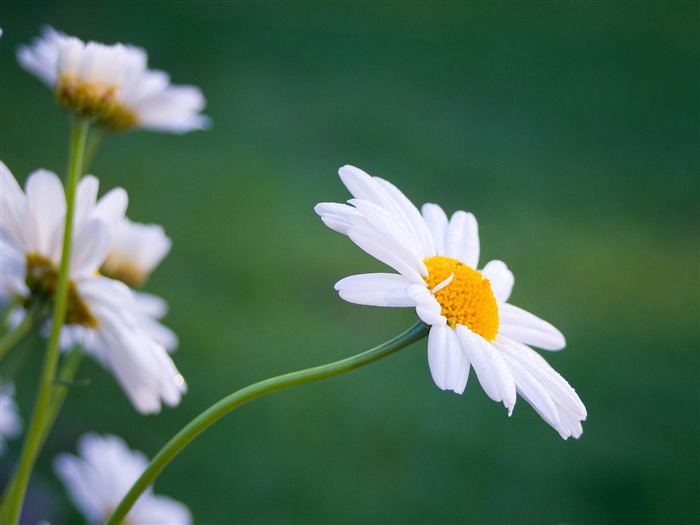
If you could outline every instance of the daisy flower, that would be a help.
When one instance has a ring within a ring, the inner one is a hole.
[[[165,72],[147,69],[147,53],[141,48],[121,44],[109,45],[93,42],[86,43],[75,37],[67,36],[46,26],[42,31],[42,37],[35,39],[31,46],[20,46],[17,55],[20,64],[24,69],[33,74],[55,91],[57,101],[64,108],[116,131],[138,128],[176,133],[182,133],[198,129],[207,129],[210,125],[210,119],[198,113],[205,107],[205,100],[200,90],[193,86],[174,86]]]
[[[339,169],[340,178],[354,197],[348,204],[322,203],[314,208],[328,227],[347,236],[362,249],[398,272],[354,275],[341,280],[335,286],[342,299],[355,304],[390,307],[414,307],[421,320],[430,327],[428,343],[428,361],[432,377],[438,387],[461,394],[465,389],[472,366],[486,394],[493,400],[504,403],[510,416],[515,405],[517,392],[564,438],[581,436],[586,409],[573,388],[529,345],[548,350],[558,350],[565,346],[564,336],[549,323],[507,302],[514,283],[514,276],[502,261],[491,261],[478,271],[480,245],[476,220],[472,214],[458,211],[449,219],[437,204],[425,204],[420,211],[391,183],[349,165]]]
[[[14,392],[14,385],[5,385],[0,387],[0,455],[4,452],[6,444],[6,438],[12,438],[18,436],[22,428],[22,423],[18,413],[18,408],[13,398]]]
[[[124,283],[99,275],[98,271],[111,247],[113,225],[123,220],[127,202],[126,192],[118,187],[97,200],[98,182],[95,177],[85,176],[77,187],[74,232],[74,246],[69,269],[70,279],[66,320],[61,332],[61,347],[67,349],[80,342],[86,351],[112,372],[138,411],[142,413],[155,413],[161,409],[161,401],[171,406],[177,405],[186,389],[186,385],[163,345],[141,328],[148,321],[140,311],[134,294]],[[0,241],[2,293],[4,303],[17,298],[26,306],[37,300],[50,300],[55,290],[62,249],[63,224],[66,206],[63,187],[57,175],[40,169],[28,176],[25,195],[8,168],[0,162]]]
[[[82,435],[78,445],[79,457],[68,454],[61,454],[54,460],[54,470],[65,486],[71,499],[89,523],[104,523],[146,467],[148,460],[142,452],[130,450],[121,438],[111,435],[100,436],[93,433]],[[184,525],[192,522],[191,514],[185,505],[168,497],[154,494],[150,486],[142,495],[127,515],[125,522],[134,525],[155,525],[159,524]]]
[[[143,285],[153,270],[163,259],[171,249],[171,240],[166,236],[162,227],[154,224],[144,224],[136,223],[126,218],[118,222],[114,229],[112,246],[101,268],[101,273],[124,282],[132,287],[139,287]]]
[[[155,268],[169,252],[172,244],[161,226],[153,224],[142,224],[133,222],[126,218],[117,223],[114,229],[112,246],[100,270],[103,275],[119,280],[132,287],[141,287]],[[169,351],[173,351],[178,345],[177,335],[158,321],[167,313],[167,303],[159,297],[150,294],[134,291],[138,316],[142,329],[153,339],[164,346]]]

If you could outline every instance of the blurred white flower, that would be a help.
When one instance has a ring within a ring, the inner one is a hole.
[[[153,270],[169,252],[171,247],[171,240],[166,236],[162,227],[154,224],[145,224],[135,223],[125,218],[115,225],[112,245],[102,266],[101,271],[104,275],[117,279],[133,287],[138,287],[144,284]]]
[[[145,455],[138,451],[132,451],[121,438],[111,435],[100,436],[93,433],[82,435],[78,445],[79,457],[68,454],[61,454],[54,460],[54,469],[65,486],[70,497],[89,523],[104,523],[146,467],[148,461]],[[185,505],[171,498],[154,494],[150,486],[141,496],[126,516],[125,523],[132,525],[184,525],[192,522],[191,514]]]
[[[0,456],[4,452],[6,444],[6,439],[15,437],[20,434],[22,427],[22,422],[20,418],[17,406],[13,398],[14,392],[14,386],[10,384],[0,386]]]
[[[171,406],[177,405],[186,389],[185,383],[161,342],[152,338],[142,327],[152,322],[151,317],[145,318],[133,293],[124,283],[99,275],[98,271],[111,247],[113,225],[123,220],[127,202],[126,192],[119,188],[111,191],[97,201],[98,183],[96,177],[85,176],[78,185],[75,204],[74,243],[70,266],[70,280],[66,321],[61,331],[61,347],[65,349],[79,343],[84,345],[86,351],[112,372],[138,411],[142,413],[154,413],[160,410],[162,401]],[[0,277],[3,302],[19,297],[26,307],[36,300],[50,300],[54,294],[60,262],[66,204],[63,186],[55,174],[42,170],[32,173],[27,179],[26,196],[6,166],[0,162]]]
[[[55,90],[58,103],[65,108],[117,131],[138,128],[177,133],[210,127],[210,118],[199,114],[205,105],[205,100],[199,88],[192,86],[174,86],[165,72],[147,69],[147,53],[141,48],[121,44],[109,45],[93,42],[86,43],[75,37],[69,37],[49,27],[43,27],[41,38],[36,38],[30,46],[21,46],[17,54],[20,65]]]
[[[172,244],[161,226],[153,224],[142,224],[133,222],[125,217],[116,224],[113,230],[113,241],[112,246],[100,270],[103,275],[123,282],[131,287],[142,286],[155,268],[169,252]],[[159,297],[149,294],[134,291],[136,302],[135,306],[140,326],[145,333],[169,351],[173,351],[178,345],[177,335],[158,321],[167,313],[167,303]]]
[[[472,214],[458,211],[449,220],[442,209],[434,204],[424,204],[421,212],[391,183],[350,166],[339,169],[340,177],[354,198],[347,204],[321,203],[314,208],[328,227],[347,236],[363,250],[396,270],[398,274],[377,273],[349,276],[334,286],[344,300],[358,304],[391,307],[415,307],[420,320],[431,326],[428,343],[428,359],[432,377],[439,388],[462,393],[466,387],[469,372],[472,366],[484,390],[491,399],[503,402],[511,415],[518,392],[564,438],[581,436],[581,421],[586,419],[586,409],[573,388],[532,349],[528,344],[555,351],[565,346],[564,336],[550,324],[519,308],[507,303],[514,283],[513,275],[502,261],[490,261],[481,271],[477,270],[480,247],[476,220]]]

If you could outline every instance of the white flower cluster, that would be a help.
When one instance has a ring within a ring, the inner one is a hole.
[[[158,231],[159,242],[144,243],[141,229],[126,219],[127,193],[118,187],[97,200],[99,182],[94,176],[85,176],[78,185],[73,232],[74,248],[70,264],[70,284],[67,316],[61,335],[61,348],[68,349],[80,342],[87,352],[113,373],[136,409],[142,413],[158,413],[163,402],[171,406],[177,405],[187,387],[167,351],[175,348],[177,340],[173,333],[158,321],[166,309],[163,299],[133,291],[122,281],[108,277],[101,269],[109,257],[131,267],[144,278],[166,254],[169,241],[161,229],[148,230],[149,236]],[[51,298],[61,258],[66,201],[62,183],[54,173],[44,170],[35,171],[28,177],[24,192],[8,168],[0,162],[0,266],[1,272],[0,301],[6,304],[12,301],[28,306],[34,301]],[[115,231],[119,232],[119,243],[114,244]],[[130,249],[131,245],[140,246],[136,252]]]

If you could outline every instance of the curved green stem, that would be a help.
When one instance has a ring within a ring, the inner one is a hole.
[[[52,326],[40,378],[37,397],[26,436],[17,472],[17,480],[15,489],[8,502],[7,521],[12,524],[18,523],[30,475],[43,442],[42,436],[48,414],[59,357],[59,336],[66,317],[69,282],[69,269],[71,257],[75,195],[78,182],[82,174],[85,146],[90,125],[85,119],[73,123],[71,138],[70,157],[66,188],[66,210],[62,254],[54,300],[54,312]]]
[[[426,336],[428,331],[421,321],[398,336],[376,347],[351,357],[323,365],[278,376],[255,383],[233,393],[211,406],[190,422],[161,449],[150,462],[142,474],[119,504],[108,521],[107,525],[121,524],[128,512],[146,488],[151,485],[163,469],[172,461],[174,457],[206,429],[232,410],[250,401],[276,391],[299,384],[306,383],[346,372],[361,367],[391,354]]]

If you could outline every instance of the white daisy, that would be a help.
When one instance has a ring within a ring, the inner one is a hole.
[[[139,128],[177,133],[182,133],[197,129],[207,129],[210,125],[210,119],[198,113],[205,107],[205,100],[199,88],[192,86],[172,86],[166,72],[147,69],[147,54],[142,48],[121,44],[109,45],[93,42],[86,43],[75,37],[69,37],[46,26],[42,31],[42,37],[35,39],[31,46],[21,46],[17,54],[20,65],[55,90],[57,100],[61,106],[84,117],[94,119],[99,123],[115,130]]]
[[[85,176],[77,187],[74,229],[74,245],[70,266],[70,282],[66,322],[61,331],[61,347],[65,349],[77,343],[83,344],[86,351],[112,372],[138,411],[146,414],[160,411],[161,401],[172,406],[177,405],[186,389],[185,383],[162,344],[148,335],[141,326],[151,321],[144,317],[133,293],[124,283],[99,275],[98,271],[111,247],[112,225],[123,219],[128,197],[123,189],[114,189],[97,201],[98,180],[91,176]],[[26,181],[26,196],[7,167],[0,162],[0,243],[3,301],[18,297],[26,306],[39,299],[50,300],[54,292],[60,261],[66,203],[62,184],[55,174],[41,170],[32,173]]]
[[[425,204],[420,212],[393,184],[350,166],[339,169],[340,178],[355,198],[349,204],[321,203],[314,208],[328,227],[347,236],[363,250],[396,270],[398,274],[377,273],[349,276],[334,285],[343,299],[356,304],[391,307],[415,307],[419,318],[430,327],[428,353],[430,371],[437,387],[462,394],[472,366],[484,390],[491,399],[503,402],[511,415],[518,392],[564,438],[581,436],[581,421],[586,419],[586,409],[573,388],[534,351],[527,344],[550,350],[558,350],[565,346],[564,336],[550,324],[519,308],[507,303],[515,278],[502,261],[492,261],[477,271],[480,247],[476,220],[472,214],[458,211],[449,219],[437,204]]]
[[[82,435],[78,445],[79,457],[68,454],[61,454],[54,460],[54,470],[65,486],[72,500],[89,523],[104,523],[146,467],[148,461],[145,455],[138,451],[132,451],[121,438],[111,435],[100,436],[93,433]],[[140,497],[127,515],[124,522],[133,525],[184,525],[192,522],[191,514],[185,505],[171,498],[154,494],[150,486]]]
[[[142,286],[155,268],[169,252],[172,244],[170,238],[166,236],[162,227],[158,225],[136,223],[124,218],[115,225],[113,232],[113,241],[112,246],[100,270],[103,275],[119,280],[132,287]],[[159,297],[153,295],[135,291],[136,307],[141,328],[153,339],[164,346],[170,352],[178,346],[177,335],[158,321],[167,313],[167,303]]]
[[[5,442],[7,438],[14,438],[20,434],[22,427],[22,422],[19,415],[17,406],[13,398],[14,392],[14,385],[4,385],[0,387],[0,456],[4,452],[6,444]]]
[[[136,223],[124,218],[115,225],[112,246],[102,266],[101,271],[104,275],[117,279],[133,287],[142,286],[148,278],[150,274],[169,252],[172,244],[170,239],[166,236],[162,227],[154,224],[144,224]]]

